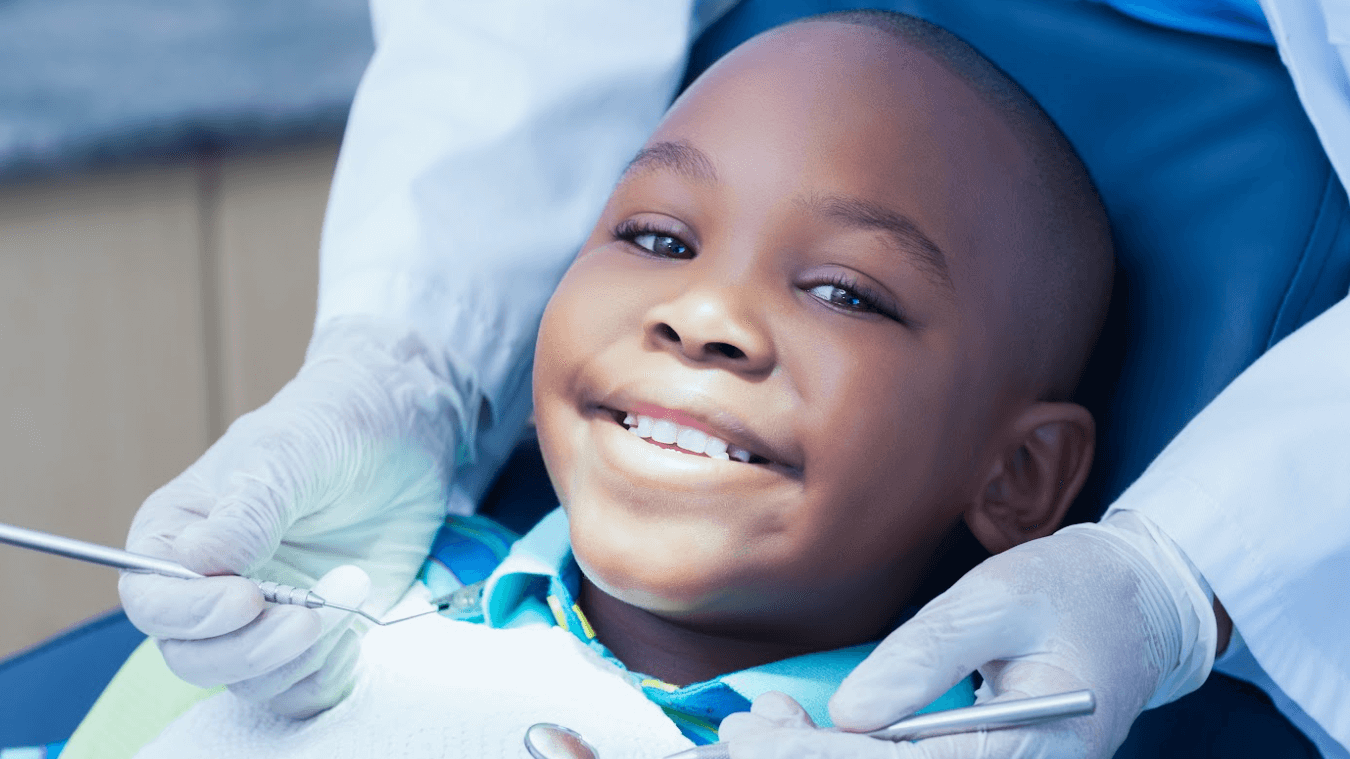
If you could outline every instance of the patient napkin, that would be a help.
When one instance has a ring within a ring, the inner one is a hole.
[[[541,625],[501,630],[432,615],[371,631],[365,636],[355,690],[347,699],[326,712],[304,721],[283,718],[224,692],[195,705],[136,755],[142,759],[313,757],[319,759],[390,757],[420,758],[517,759],[528,756],[522,743],[525,730],[534,723],[553,722],[577,731],[605,757],[662,757],[692,746],[667,717],[617,667],[595,654],[565,629]]]

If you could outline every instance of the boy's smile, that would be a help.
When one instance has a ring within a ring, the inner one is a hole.
[[[632,610],[701,634],[771,640],[806,650],[861,643],[883,634],[943,540],[983,490],[982,473],[1006,443],[998,434],[1033,390],[1010,380],[1010,349],[1000,333],[1012,298],[1003,286],[1009,260],[994,242],[1018,237],[1026,153],[993,108],[932,59],[873,30],[846,24],[808,23],[767,34],[724,59],[677,102],[618,184],[590,238],[553,296],[541,324],[533,383],[541,449],[571,525],[572,549],[599,606]],[[587,609],[603,638],[605,612]]]
[[[782,462],[770,445],[756,438],[732,417],[722,419],[723,427],[715,427],[709,420],[718,415],[706,414],[701,416],[645,403],[636,403],[628,406],[629,412],[621,413],[623,426],[638,437],[661,447],[722,460],[731,460],[743,463],[772,464]]]

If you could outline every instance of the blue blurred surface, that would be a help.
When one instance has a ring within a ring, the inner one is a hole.
[[[0,747],[35,746],[67,739],[121,665],[146,636],[133,628],[122,611],[113,611],[55,637],[38,646],[0,661]]]
[[[254,144],[340,135],[358,80],[373,50],[366,0],[0,0],[0,180],[96,165],[227,149]]]

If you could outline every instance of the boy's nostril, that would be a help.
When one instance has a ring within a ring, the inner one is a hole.
[[[726,343],[716,342],[708,344],[708,349],[730,359],[739,359],[745,357],[745,353],[737,347]]]
[[[673,342],[680,342],[680,335],[670,326],[664,323],[660,323],[656,328],[657,332],[664,338]]]

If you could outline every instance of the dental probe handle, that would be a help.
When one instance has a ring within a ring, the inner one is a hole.
[[[273,603],[295,605],[313,609],[327,606],[327,601],[313,591],[268,581],[257,582],[265,600]]]
[[[205,576],[172,561],[133,553],[122,550],[38,531],[0,523],[0,542],[47,553],[135,572],[144,572],[185,579],[197,579]]]
[[[175,562],[43,532],[0,523],[0,542],[47,553],[135,572],[143,572],[184,579],[198,579],[206,577]],[[266,600],[273,603],[298,605],[308,608],[318,608],[328,605],[325,599],[311,591],[269,581],[255,582]]]
[[[1089,689],[1046,696],[1027,698],[928,713],[907,718],[888,727],[862,734],[868,737],[895,742],[969,732],[1034,724],[1051,720],[1094,713],[1095,697]],[[664,759],[729,759],[729,748],[727,743],[716,743],[696,747],[669,756]]]

